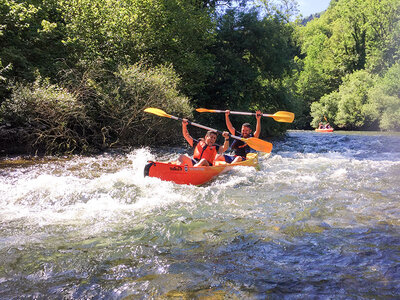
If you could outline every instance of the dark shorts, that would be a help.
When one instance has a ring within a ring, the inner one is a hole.
[[[191,160],[194,166],[196,164],[201,160],[199,160],[192,158]],[[211,163],[207,161],[209,165],[213,165]]]
[[[233,163],[231,162],[238,156],[232,155],[224,155],[225,161],[225,162],[229,163]],[[244,157],[242,157],[243,162],[245,160],[247,159]]]

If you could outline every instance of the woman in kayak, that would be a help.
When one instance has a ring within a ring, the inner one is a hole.
[[[205,136],[205,137],[198,140],[193,139],[190,135],[187,128],[188,123],[187,119],[183,119],[182,124],[182,131],[183,135],[187,141],[194,149],[193,159],[187,155],[181,155],[178,160],[183,164],[196,167],[199,166],[209,166],[213,164],[214,160],[228,149],[229,145],[229,133],[225,131],[221,134],[225,137],[225,141],[222,147],[215,144],[217,137],[217,133],[213,131],[208,131]]]
[[[225,113],[226,124],[230,133],[233,135],[239,136],[245,138],[255,137],[258,138],[260,134],[261,130],[261,118],[262,114],[260,110],[256,111],[256,120],[257,118],[256,130],[253,135],[252,132],[251,125],[248,123],[244,123],[241,128],[241,132],[237,132],[233,126],[229,118],[230,110],[226,110]],[[228,163],[236,163],[241,161],[246,160],[247,153],[251,152],[251,148],[244,142],[240,140],[235,140],[230,147],[234,151],[234,155],[224,155],[225,161]]]

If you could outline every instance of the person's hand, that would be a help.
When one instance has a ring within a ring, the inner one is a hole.
[[[182,123],[183,125],[187,125],[188,124],[188,120],[184,118],[183,120],[182,118]]]
[[[225,130],[222,134],[222,135],[225,139],[229,139],[229,133],[226,131]]]
[[[261,119],[262,115],[262,112],[259,110],[257,110],[256,113],[256,118],[257,120]]]
[[[226,116],[229,116],[230,112],[230,110],[226,110],[225,113]]]

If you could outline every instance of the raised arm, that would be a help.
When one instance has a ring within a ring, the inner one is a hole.
[[[226,125],[229,131],[232,135],[235,135],[236,131],[231,122],[229,117],[230,111],[231,110],[227,110],[226,109],[225,114]]]
[[[190,145],[191,146],[193,147],[193,139],[190,135],[188,131],[187,126],[188,122],[187,119],[183,119],[182,122],[182,131],[183,135],[186,140]]]
[[[221,154],[225,152],[229,147],[229,133],[226,131],[225,130],[222,134],[222,135],[225,139],[223,146],[219,148],[219,154]]]
[[[256,131],[254,133],[254,137],[257,138],[259,137],[261,130],[261,119],[262,115],[261,111],[257,110],[259,111],[256,111],[256,120],[257,118]]]

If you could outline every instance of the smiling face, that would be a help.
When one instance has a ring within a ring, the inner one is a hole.
[[[205,137],[205,141],[207,145],[211,146],[211,145],[215,144],[217,138],[217,134],[214,132],[208,132]]]
[[[246,138],[250,137],[250,135],[252,131],[250,127],[245,125],[243,125],[241,129],[241,133],[242,137]]]

